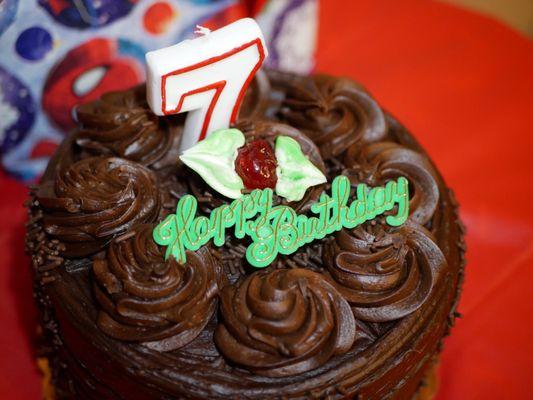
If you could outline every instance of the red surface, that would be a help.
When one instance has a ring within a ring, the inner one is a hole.
[[[425,1],[336,1],[329,0],[321,2],[321,22],[318,58],[318,70],[351,76],[363,82],[379,101],[411,129],[429,152],[460,201],[462,216],[468,227],[468,267],[460,309],[464,316],[446,341],[440,371],[441,377],[439,399],[531,399],[529,379],[533,374],[533,303],[529,297],[533,281],[533,221],[528,200],[533,194],[530,161],[533,134],[527,122],[533,109],[533,43],[495,21],[442,4]],[[3,227],[0,233],[0,309],[3,320],[0,332],[0,393],[6,399],[39,399],[40,380],[31,355],[31,336],[34,330],[34,313],[27,262],[22,253],[25,212],[21,206],[27,190],[0,174],[0,218]]]

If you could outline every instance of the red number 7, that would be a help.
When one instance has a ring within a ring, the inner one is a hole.
[[[149,102],[157,115],[168,115],[189,111],[185,125],[185,129],[181,145],[181,150],[185,150],[204,138],[209,133],[215,130],[227,127],[236,120],[246,89],[267,56],[262,37],[258,37],[220,54],[215,54],[216,47],[212,46],[204,51],[212,56],[190,65],[176,69],[161,75],[160,88],[160,96],[148,94]],[[190,42],[197,42],[198,46],[189,45],[189,49],[184,49],[183,54],[192,52],[196,49],[202,50],[202,44],[196,41],[210,38],[207,36]],[[154,64],[158,62],[156,58],[148,59],[148,62]],[[215,39],[224,42],[224,36],[218,35]],[[235,35],[227,35],[229,40],[235,40]],[[154,102],[161,105],[154,108]],[[149,89],[153,83],[147,82]]]

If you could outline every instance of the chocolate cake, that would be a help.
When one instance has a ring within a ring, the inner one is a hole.
[[[247,143],[260,139],[272,144],[280,134],[296,140],[307,159],[327,177],[327,182],[311,187],[300,200],[292,202],[274,195],[274,200],[305,215],[338,175],[347,177],[354,190],[360,182],[374,187],[404,176],[409,184],[409,217],[402,226],[388,226],[381,215],[352,229],[344,229],[301,247],[292,254],[279,255],[266,268],[251,267],[245,256],[247,241],[228,235],[222,247],[210,243],[187,253],[186,263],[166,256],[153,237],[154,226],[175,211],[178,201],[188,193],[196,197],[200,216],[230,202],[178,159],[178,149],[184,122],[183,116],[157,117],[148,109],[144,86],[105,95],[99,100],[77,108],[78,129],[62,143],[38,186],[31,189],[27,243],[35,278],[34,290],[41,317],[40,359],[47,359],[56,398],[97,399],[261,399],[318,398],[397,399],[428,398],[428,387],[445,337],[453,325],[464,265],[463,231],[454,197],[428,156],[412,136],[356,82],[324,75],[300,76],[268,70],[257,74],[246,94],[236,127],[243,132]]]

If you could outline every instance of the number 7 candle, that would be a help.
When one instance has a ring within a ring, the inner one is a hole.
[[[147,97],[150,108],[156,115],[167,115],[188,112],[179,152],[187,150],[215,130],[226,128],[235,121],[246,89],[268,54],[262,33],[256,22],[250,18],[245,18],[212,32],[204,28],[199,30],[203,35],[194,39],[184,41],[172,46],[147,53]]]

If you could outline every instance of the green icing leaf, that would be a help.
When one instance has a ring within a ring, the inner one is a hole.
[[[245,141],[243,133],[236,129],[221,129],[211,133],[206,138],[184,152],[180,157],[183,163],[199,174],[205,181],[210,186],[218,192],[229,198],[236,199],[242,195],[241,191],[244,187],[243,181],[235,171],[235,166],[234,166],[238,148],[244,145]]]
[[[308,188],[326,182],[327,179],[321,171],[312,163],[307,158],[302,152],[301,148],[298,142],[290,137],[286,136],[280,136],[276,139],[275,150],[278,166],[276,170],[278,179],[275,190],[278,195],[283,197],[290,201],[298,201],[302,199],[305,193]]]

